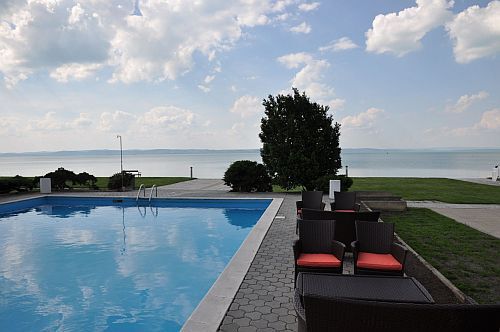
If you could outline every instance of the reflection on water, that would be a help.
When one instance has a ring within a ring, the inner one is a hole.
[[[0,218],[0,320],[1,329],[6,331],[49,330],[118,330],[177,331],[218,276],[264,210],[177,208],[84,206],[77,207],[59,206],[43,206],[21,213],[5,215]]]

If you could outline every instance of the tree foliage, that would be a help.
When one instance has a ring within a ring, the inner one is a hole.
[[[275,183],[288,190],[300,185],[307,190],[315,190],[315,181],[319,178],[326,175],[336,175],[341,166],[341,162],[339,142],[340,132],[340,124],[333,122],[333,117],[327,113],[329,108],[310,101],[305,93],[300,94],[298,90],[294,88],[293,95],[279,95],[274,98],[271,94],[263,103],[265,110],[265,116],[261,121],[261,132],[259,136],[263,144],[261,155],[264,164],[273,178]]]
[[[77,174],[70,170],[67,170],[60,166],[56,171],[50,172],[42,176],[45,178],[51,178],[51,185],[52,189],[56,190],[60,190],[67,189],[71,188],[70,184],[73,185],[87,186],[93,189],[97,189],[96,183],[98,178],[86,172],[84,172]],[[35,177],[33,182],[35,186],[38,186],[41,177]]]
[[[246,160],[240,160],[232,163],[226,171],[223,178],[225,184],[231,187],[232,191],[241,192],[251,192],[255,191],[260,192],[272,191],[271,179],[264,166],[254,161]]]
[[[122,173],[116,173],[109,178],[108,185],[108,189],[113,190],[121,190],[122,188]],[[123,172],[123,187],[127,188],[131,186],[132,186],[133,182],[135,178],[134,174],[126,172]]]

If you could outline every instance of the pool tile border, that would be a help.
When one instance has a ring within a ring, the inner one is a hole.
[[[283,202],[283,198],[271,198],[272,202],[244,241],[229,263],[205,296],[182,327],[181,331],[185,332],[212,331],[217,331],[241,284],[260,246]]]

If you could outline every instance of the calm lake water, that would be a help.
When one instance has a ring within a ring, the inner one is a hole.
[[[442,150],[383,150],[361,149],[344,149],[342,153],[342,163],[344,168],[340,173],[345,173],[345,166],[349,166],[349,176],[434,177],[463,178],[485,178],[491,175],[492,168],[500,163],[500,149]],[[164,150],[152,150],[150,151],[124,151],[123,158],[124,170],[139,170],[143,176],[190,176],[190,167],[193,167],[193,176],[200,178],[221,178],[228,167],[235,160],[252,160],[261,162],[259,150],[231,150],[227,151],[213,150],[176,150],[172,151]],[[120,156],[119,151],[84,151],[76,152],[9,154],[0,154],[0,176],[12,176],[17,174],[25,176],[41,176],[60,167],[77,172],[85,171],[96,176],[109,176],[120,171]]]

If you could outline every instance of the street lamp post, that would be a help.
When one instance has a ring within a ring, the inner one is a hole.
[[[123,165],[123,158],[122,141],[122,137],[121,135],[117,135],[117,138],[119,138],[120,144],[120,155],[121,173],[121,177],[122,191],[124,191],[124,182]]]

